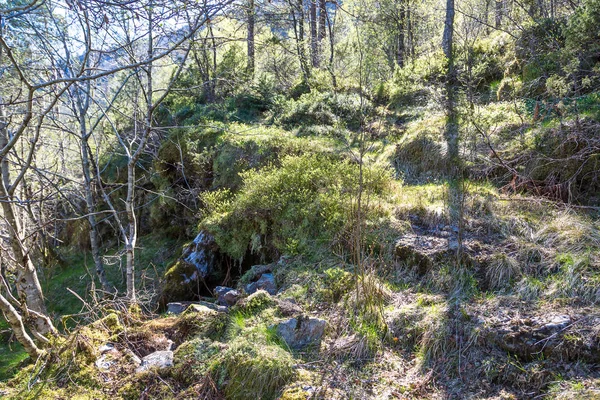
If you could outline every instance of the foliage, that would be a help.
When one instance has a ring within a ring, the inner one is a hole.
[[[351,129],[358,129],[365,115],[369,115],[373,110],[372,106],[369,100],[364,98],[362,100],[358,94],[350,94],[323,92],[318,92],[315,91],[301,95],[297,100],[291,99],[280,105],[281,110],[276,121],[286,127],[318,125],[333,126],[342,126]]]
[[[350,195],[357,190],[357,165],[325,155],[284,156],[279,167],[272,166],[256,171],[249,171],[243,174],[243,185],[239,192],[225,203],[208,205],[216,212],[209,213],[199,225],[213,234],[221,249],[234,258],[242,259],[249,248],[253,253],[265,254],[270,258],[279,253],[310,253],[321,247],[328,245],[337,233],[341,232],[349,220],[347,210],[351,200]],[[387,182],[387,175],[376,169],[366,169],[367,190],[374,195],[382,194]]]

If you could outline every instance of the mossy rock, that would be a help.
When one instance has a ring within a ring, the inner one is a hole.
[[[228,321],[228,316],[227,314],[210,310],[210,312],[201,312],[189,311],[183,314],[173,328],[172,339],[176,344],[182,342],[188,337],[196,336],[213,339],[218,339],[224,334]]]
[[[201,380],[210,370],[216,367],[218,363],[219,357],[226,345],[203,338],[196,338],[192,340],[183,343],[174,351],[174,365],[170,371],[170,375],[178,382],[186,386],[190,385],[197,381]]]
[[[240,312],[246,314],[256,314],[268,308],[273,307],[277,305],[277,302],[270,294],[263,290],[259,290],[246,298],[242,300],[236,305],[232,311]]]
[[[274,345],[264,344],[243,340],[238,342],[227,351],[224,356],[224,369],[227,379],[227,383],[225,387],[225,393],[228,399],[237,400],[248,400],[261,399],[265,400],[274,399],[281,395],[281,390],[297,376],[293,367],[294,361],[291,355],[281,347]]]

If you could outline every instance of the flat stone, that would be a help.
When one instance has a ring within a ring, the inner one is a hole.
[[[217,304],[205,301],[199,301],[196,303],[192,303],[195,304],[200,305],[217,312],[228,312],[228,308]]]
[[[326,321],[321,319],[304,316],[300,316],[282,322],[276,325],[276,333],[284,340],[289,347],[296,350],[308,347],[316,347],[320,346],[321,341],[326,325]]]
[[[189,305],[189,304],[182,303],[178,302],[167,303],[167,313],[172,314],[178,315],[182,313],[186,310]]]
[[[136,370],[137,373],[143,372],[153,368],[164,369],[173,366],[173,360],[174,356],[173,351],[158,351],[148,355],[143,358],[140,366]]]
[[[222,312],[227,312],[227,307],[222,306],[212,303],[204,301],[199,301],[195,302],[173,302],[167,304],[167,313],[177,315],[181,314],[187,311],[196,312],[209,312],[213,311]]]
[[[191,312],[204,313],[213,313],[217,310],[215,310],[206,306],[202,304],[191,304],[186,310],[187,313]]]

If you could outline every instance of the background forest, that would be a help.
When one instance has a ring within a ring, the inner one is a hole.
[[[391,399],[592,399],[600,396],[600,0],[193,0],[0,0],[0,397],[64,399]]]

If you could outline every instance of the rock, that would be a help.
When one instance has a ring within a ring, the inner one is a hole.
[[[556,315],[551,320],[546,323],[538,330],[539,332],[552,333],[556,331],[561,330],[567,327],[573,320],[567,315]]]
[[[165,279],[160,301],[163,305],[173,301],[186,300],[192,300],[197,293],[200,282],[214,272],[218,266],[219,250],[218,246],[212,236],[205,232],[200,232],[196,237],[193,242],[185,247],[180,258],[174,264],[170,266],[165,274]]]
[[[505,351],[515,355],[524,360],[531,360],[541,356],[559,361],[581,361],[595,363],[600,362],[600,337],[593,328],[600,322],[600,316],[596,315],[574,318],[563,314],[538,315],[526,318],[517,317],[494,321],[486,324],[486,338]]]
[[[276,332],[287,344],[291,348],[296,350],[312,346],[318,347],[320,345],[326,324],[325,320],[303,316],[299,316],[280,323],[276,325]]]
[[[303,312],[302,308],[290,299],[277,300],[279,301],[277,303],[280,315],[285,317],[289,317],[300,314]]]
[[[236,304],[239,299],[241,294],[236,290],[232,288],[220,286],[215,287],[215,293],[217,296],[217,301],[220,305],[227,306],[232,306]]]
[[[114,349],[114,345],[111,343],[106,343],[98,348],[98,351],[101,355],[106,353]]]
[[[189,305],[189,304],[178,302],[172,302],[167,304],[167,313],[169,314],[173,314],[177,315],[181,314],[186,310]]]
[[[228,308],[217,304],[205,301],[198,301],[197,304],[201,305],[214,311],[221,312],[228,312]]]
[[[456,260],[456,252],[458,249],[458,240],[451,227],[445,227],[449,229],[437,233],[430,231],[419,234],[406,234],[398,240],[395,246],[394,254],[396,259],[415,269],[421,275],[425,275],[428,271],[432,270],[434,266],[446,263],[450,260]],[[489,254],[483,250],[477,240],[463,238],[461,257],[461,263],[466,266],[471,266],[480,268],[484,268],[489,262]]]
[[[215,308],[219,306],[212,307],[208,307],[208,306],[204,304],[200,304],[192,303],[186,310],[186,312],[209,313],[214,313],[214,312],[219,310],[215,309]]]
[[[222,306],[212,303],[204,301],[200,301],[196,302],[173,302],[167,304],[167,313],[177,315],[181,314],[187,311],[196,312],[210,312],[214,311],[221,312],[227,312],[227,307]]]
[[[148,370],[154,367],[161,369],[173,366],[173,359],[174,355],[173,351],[159,351],[152,353],[148,355],[143,358],[140,366],[136,370],[137,373],[143,372]]]
[[[105,356],[107,355],[102,355],[96,360],[95,364],[99,371],[106,372],[110,371],[111,367],[116,364],[116,361],[110,357]]]
[[[272,273],[263,273],[257,281],[246,285],[245,291],[249,294],[255,293],[258,290],[264,290],[273,296],[277,293],[277,289],[274,277]]]
[[[212,236],[205,232],[200,232],[196,237],[191,245],[185,251],[182,258],[185,262],[196,267],[196,277],[191,276],[189,277],[184,277],[184,283],[188,283],[188,281],[196,280],[200,277],[205,279],[212,270],[215,256],[213,250],[215,246],[215,241]]]
[[[436,263],[451,255],[448,248],[449,238],[441,238],[434,236],[425,235],[407,234],[396,242],[394,254],[398,260],[406,263],[416,268],[419,274],[423,275],[433,268]]]
[[[250,268],[247,272],[245,272],[242,278],[242,282],[252,282],[257,280],[264,274],[273,272],[273,265],[270,264],[266,265],[255,265]]]

